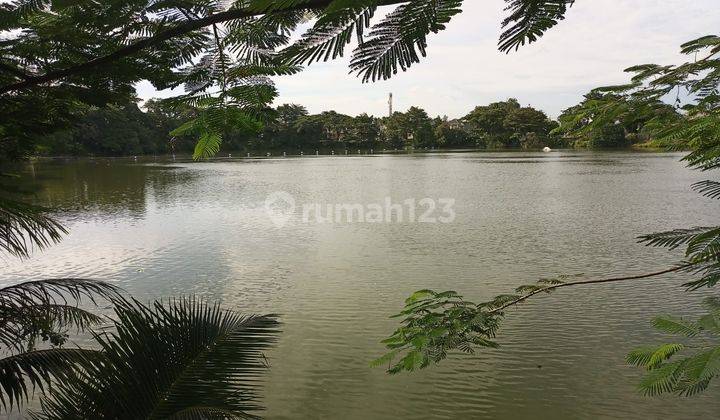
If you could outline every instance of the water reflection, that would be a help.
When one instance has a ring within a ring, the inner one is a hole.
[[[706,396],[687,400],[673,398],[645,399],[633,391],[641,373],[624,365],[624,354],[635,345],[660,340],[648,321],[656,313],[691,314],[705,292],[683,293],[679,275],[636,283],[567,290],[528,303],[512,313],[503,327],[500,350],[452,358],[437,369],[392,378],[366,364],[383,350],[378,341],[396,326],[387,316],[397,311],[406,295],[419,288],[455,289],[477,302],[548,275],[584,272],[591,276],[654,270],[671,261],[668,252],[636,244],[637,234],[692,224],[716,223],[716,203],[691,192],[689,185],[704,175],[684,168],[677,154],[587,153],[551,153],[474,153],[249,160],[240,159],[206,163],[99,161],[35,164],[33,182],[44,187],[34,196],[39,204],[61,207],[72,232],[63,243],[23,264],[8,260],[3,266],[0,282],[52,275],[78,275],[110,279],[141,299],[192,294],[223,301],[227,307],[254,312],[283,313],[284,331],[277,348],[269,356],[272,363],[266,397],[269,418],[426,418],[432,415],[447,418],[579,418],[714,417],[720,408],[711,388]],[[300,202],[345,203],[402,202],[406,198],[456,197],[458,219],[453,224],[291,224],[280,230],[265,216],[264,198],[274,191],[288,191]]]
[[[55,209],[69,218],[98,216],[108,218],[124,215],[131,218],[140,218],[144,216],[149,194],[158,197],[159,201],[172,202],[172,191],[170,187],[187,182],[192,175],[189,171],[179,171],[180,167],[153,165],[141,165],[120,161],[94,159],[66,161],[58,160],[30,163],[20,169],[20,181],[24,188],[35,191],[32,197],[33,203]]]

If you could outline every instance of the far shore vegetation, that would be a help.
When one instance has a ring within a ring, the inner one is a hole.
[[[465,148],[495,150],[502,149],[538,150],[545,148],[565,148],[615,149],[658,146],[644,130],[644,121],[615,121],[583,135],[568,135],[563,124],[572,120],[577,110],[594,97],[589,94],[583,103],[565,111],[557,121],[550,119],[544,112],[529,105],[523,106],[514,98],[477,107],[463,117],[452,119],[445,116],[430,117],[424,109],[414,106],[403,112],[394,112],[391,117],[377,117],[364,113],[354,117],[333,111],[311,114],[300,104],[286,104],[267,110],[268,119],[264,125],[230,127],[224,135],[220,153],[241,152],[264,153],[268,150],[293,155],[315,153],[318,149],[321,153],[354,154],[360,148],[364,153],[405,150],[459,149]],[[158,100],[150,100],[141,106],[134,102],[100,108],[88,108],[82,117],[69,128],[37,138],[34,155],[55,157],[160,155],[167,154],[192,154],[198,139],[191,134],[173,136],[171,132],[185,121],[196,117],[198,110],[190,106],[172,107]],[[676,112],[669,105],[666,112]]]

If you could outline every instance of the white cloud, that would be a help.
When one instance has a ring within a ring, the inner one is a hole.
[[[514,96],[523,104],[531,104],[556,117],[563,109],[578,102],[584,94],[593,87],[624,82],[628,79],[621,69],[646,62],[667,63],[680,61],[679,45],[688,40],[715,32],[720,16],[717,0],[578,0],[565,19],[538,42],[508,55],[498,52],[496,46],[505,3],[501,0],[467,0],[463,13],[450,23],[447,30],[432,36],[429,41],[428,57],[407,72],[398,74],[393,80],[364,85],[353,75],[348,74],[348,58],[313,65],[298,75],[278,79],[279,103],[303,103],[312,113],[331,109],[353,115],[365,112],[383,116],[387,111],[387,93],[394,92],[396,110],[403,110],[412,105],[420,105],[432,115],[462,116],[477,105]],[[139,88],[140,97],[147,98],[154,95],[152,88],[146,85]]]

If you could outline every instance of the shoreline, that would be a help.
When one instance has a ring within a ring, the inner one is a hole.
[[[553,149],[549,152],[545,152],[541,149],[526,149],[512,148],[490,149],[466,148],[451,148],[399,150],[378,150],[365,148],[355,149],[343,149],[310,149],[306,152],[293,150],[269,149],[262,151],[232,151],[222,152],[211,158],[203,160],[208,161],[235,159],[252,159],[294,157],[346,157],[369,156],[427,154],[436,153],[547,153],[566,152],[607,153],[616,152],[649,153],[682,153],[687,151],[681,150],[670,151],[662,148],[652,147],[630,147],[615,149],[599,149],[571,148]],[[32,161],[75,160],[92,160],[96,159],[115,160],[136,160],[161,159],[192,160],[192,153],[179,153],[175,154],[141,155],[85,155],[31,156],[26,159]]]

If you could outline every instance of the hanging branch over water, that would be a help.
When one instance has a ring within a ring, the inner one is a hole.
[[[637,275],[611,278],[585,280],[570,282],[560,283],[535,290],[529,293],[503,305],[500,307],[490,311],[490,313],[498,313],[510,307],[523,302],[528,299],[540,293],[548,293],[556,289],[563,287],[594,284],[618,282],[648,278],[683,270],[693,265],[691,264],[683,264],[667,269],[659,271]]]
[[[692,269],[693,264],[686,263],[662,270],[638,275],[594,279],[572,280],[585,274],[567,275],[542,279],[535,283],[518,287],[513,294],[499,295],[490,301],[477,304],[466,300],[455,291],[436,292],[428,289],[417,291],[406,300],[403,310],[391,318],[402,318],[401,325],[386,339],[381,342],[389,349],[386,354],[371,362],[372,366],[388,366],[387,371],[392,374],[425,368],[432,363],[438,363],[447,357],[448,352],[458,350],[472,355],[478,347],[496,348],[500,346],[494,340],[502,319],[505,315],[505,310],[542,293],[548,293],[563,287],[630,281],[655,277],[666,274]]]

